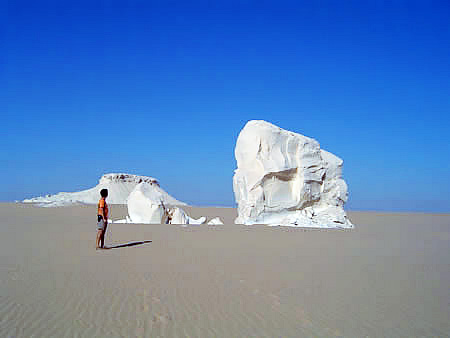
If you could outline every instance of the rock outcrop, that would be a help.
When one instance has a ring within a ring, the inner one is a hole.
[[[127,202],[129,218],[133,223],[155,224],[159,224],[163,223],[166,213],[166,208],[161,193],[153,188],[151,184],[145,182],[137,185],[130,194]]]
[[[192,224],[202,224],[206,222],[206,217],[195,219],[191,217],[182,209],[176,206],[165,199],[163,194],[152,186],[150,183],[142,182],[136,186],[129,196],[127,203],[129,215],[125,221],[119,221],[126,223],[159,224],[179,224],[183,225]]]
[[[214,218],[210,220],[207,224],[210,225],[222,225],[224,224],[220,218],[218,217],[214,217]]]
[[[90,189],[77,192],[62,192],[54,195],[50,195],[23,200],[24,203],[35,203],[41,206],[63,206],[75,204],[97,204],[100,197],[100,190],[105,188],[109,190],[108,204],[127,204],[127,200],[130,193],[138,184],[143,183],[149,184],[155,192],[160,195],[164,203],[174,205],[185,205],[185,203],[179,201],[171,196],[161,188],[157,179],[151,177],[134,175],[121,173],[110,173],[102,176],[99,181],[98,185]]]
[[[188,225],[188,224],[192,225],[196,225],[203,224],[206,222],[206,217],[203,216],[198,219],[195,219],[191,217],[182,209],[178,207],[172,207],[167,210],[168,220],[167,218],[167,223],[169,224]]]
[[[345,228],[353,227],[343,208],[348,196],[346,183],[342,178],[342,169],[343,161],[335,155],[320,149],[320,145],[316,140],[293,132],[287,131],[265,121],[249,121],[240,133],[237,142],[235,150],[237,165],[233,179],[233,185],[236,201],[238,205],[238,217],[234,223],[241,224],[257,224],[280,225],[306,227]]]

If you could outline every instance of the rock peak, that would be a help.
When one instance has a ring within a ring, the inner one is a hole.
[[[119,183],[133,183],[138,184],[144,182],[151,184],[155,184],[159,186],[159,183],[157,179],[152,177],[136,175],[131,174],[119,173],[107,173],[109,174],[105,174],[99,179],[99,184],[103,184],[112,182]]]

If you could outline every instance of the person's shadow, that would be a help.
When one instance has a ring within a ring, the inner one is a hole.
[[[120,248],[129,247],[146,244],[146,243],[150,243],[153,241],[149,240],[146,240],[148,241],[143,241],[133,242],[122,244],[111,246],[105,246],[104,249],[111,249]]]

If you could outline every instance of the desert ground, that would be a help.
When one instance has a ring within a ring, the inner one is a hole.
[[[202,226],[111,224],[106,239],[107,250],[95,250],[96,222],[96,206],[80,206],[53,208],[39,208],[31,205],[2,203],[0,207],[0,337],[129,337],[185,336],[212,337],[238,337],[247,336],[270,337],[444,337],[450,335],[450,215],[405,213],[348,212],[355,230],[327,230],[235,225],[236,208],[185,208],[191,216],[220,216],[226,225]],[[127,213],[125,206],[111,206],[112,219],[122,219]]]

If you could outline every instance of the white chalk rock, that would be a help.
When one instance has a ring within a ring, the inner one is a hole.
[[[205,223],[206,217],[195,219],[186,214],[184,210],[169,203],[165,199],[165,195],[161,191],[156,189],[149,183],[144,182],[137,185],[133,191],[129,195],[127,204],[129,216],[127,218],[126,223],[165,224],[168,217],[168,224],[180,224],[184,225],[189,224],[193,225]]]
[[[287,131],[265,121],[249,121],[240,133],[236,144],[235,153],[237,165],[233,179],[233,187],[238,208],[238,217],[234,222],[238,224],[262,224],[306,227],[343,228],[353,228],[342,207],[347,200],[347,186],[342,177],[342,169],[343,161],[334,155],[321,149],[319,143],[315,140],[293,132]]]
[[[146,182],[139,183],[130,194],[127,202],[129,218],[131,223],[160,224],[164,223],[166,212],[163,195],[160,191],[156,190],[152,185]]]
[[[212,219],[206,224],[211,225],[222,225],[224,224],[220,218],[218,217],[216,217]]]
[[[178,224],[185,225],[189,224],[194,225],[204,224],[206,221],[206,217],[200,217],[199,219],[195,219],[187,215],[185,211],[182,209],[178,207],[173,207],[168,210],[169,221],[167,222],[170,224]]]
[[[134,175],[121,173],[106,174],[101,177],[97,186],[86,190],[75,192],[61,192],[57,194],[23,200],[24,203],[35,203],[40,206],[64,206],[76,204],[97,204],[100,197],[100,190],[105,188],[109,191],[107,202],[110,204],[127,204],[127,199],[132,190],[140,183],[144,182],[150,184],[154,190],[159,192],[162,196],[164,203],[174,205],[187,205],[177,200],[171,196],[161,188],[157,179],[151,177]]]

